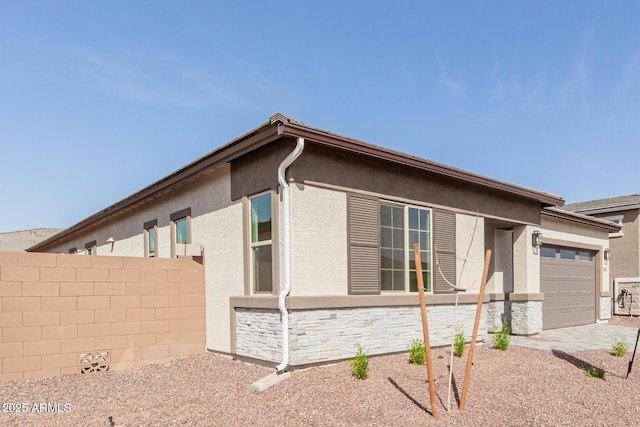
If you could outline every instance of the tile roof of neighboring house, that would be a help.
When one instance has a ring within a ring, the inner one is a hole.
[[[11,252],[20,251],[24,251],[28,248],[62,231],[61,229],[51,228],[39,228],[37,229],[21,230],[17,231],[0,233],[0,251],[7,251]]]
[[[486,177],[449,166],[357,140],[308,125],[283,114],[276,113],[265,123],[194,161],[134,194],[95,214],[52,237],[35,245],[27,250],[36,250],[43,247],[90,225],[95,224],[113,214],[142,203],[149,197],[159,195],[162,191],[179,184],[203,171],[235,159],[284,136],[295,138],[300,137],[317,144],[379,159],[433,173],[442,175],[446,177],[508,193],[514,196],[535,200],[544,206],[562,205],[564,201],[561,197],[553,194],[520,186]]]
[[[631,195],[614,197],[594,200],[567,204],[561,207],[561,209],[573,212],[588,214],[592,214],[612,212],[631,209],[640,209],[640,194],[633,194]]]

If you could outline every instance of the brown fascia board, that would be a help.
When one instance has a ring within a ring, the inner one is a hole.
[[[434,173],[447,177],[493,189],[507,192],[511,194],[538,201],[544,206],[555,206],[564,204],[562,197],[493,179],[435,162],[420,158],[339,135],[307,126],[294,123],[279,123],[278,128],[278,134],[293,137],[301,137],[320,144],[338,149],[376,158]]]
[[[622,226],[612,222],[598,218],[563,210],[559,208],[552,207],[549,207],[542,209],[541,214],[544,216],[565,220],[593,227],[603,229],[611,233],[618,232],[622,229]]]
[[[120,201],[49,238],[27,249],[27,251],[35,251],[43,248],[97,222],[117,212],[134,205],[206,169],[214,167],[230,161],[272,141],[279,138],[276,127],[269,121],[262,125],[192,162],[154,183]]]
[[[181,168],[151,185],[45,240],[27,249],[27,251],[35,251],[43,248],[126,208],[130,207],[204,170],[230,161],[283,136],[302,137],[319,144],[408,166],[435,173],[466,182],[476,184],[538,201],[543,205],[550,206],[563,205],[564,201],[561,197],[496,180],[448,166],[370,144],[306,125],[287,116],[278,113],[270,117],[269,121]]]

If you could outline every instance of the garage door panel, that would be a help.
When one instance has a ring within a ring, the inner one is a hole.
[[[555,253],[555,259],[545,255],[540,258],[541,272],[540,271],[541,289],[545,296],[543,303],[543,329],[548,329],[586,324],[595,322],[595,264],[593,256],[577,256],[585,251],[568,248],[557,248],[553,250],[543,251],[547,254]]]

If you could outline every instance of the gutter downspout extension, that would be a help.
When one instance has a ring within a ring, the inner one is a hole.
[[[289,360],[289,339],[288,334],[289,318],[285,303],[291,288],[291,252],[290,229],[290,190],[289,185],[286,180],[286,169],[301,155],[304,148],[304,138],[298,137],[296,148],[283,160],[278,169],[278,180],[282,190],[283,237],[283,254],[282,258],[283,266],[283,279],[284,286],[280,291],[278,304],[282,318],[282,362],[275,368],[277,373],[281,372],[288,366]]]

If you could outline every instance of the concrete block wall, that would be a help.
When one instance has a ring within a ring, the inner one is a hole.
[[[0,252],[0,380],[6,380],[54,376],[103,369],[121,369],[143,364],[166,362],[174,358],[205,352],[205,319],[204,266],[192,258],[165,259],[35,253]]]
[[[337,308],[290,311],[289,343],[290,351],[290,365],[295,366],[352,358],[360,344],[368,355],[402,352],[409,348],[413,338],[422,339],[423,335],[420,310],[419,306],[387,306],[381,307]],[[254,309],[237,309],[236,314],[236,354],[273,362],[281,362],[281,350],[280,315],[278,310]],[[437,305],[428,307],[428,318],[431,346],[450,345],[454,332],[454,305]],[[477,304],[464,304],[458,306],[456,314],[456,327],[463,330],[467,341],[471,339]],[[478,341],[483,341],[487,333],[486,311],[483,306],[478,334]]]

